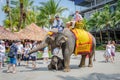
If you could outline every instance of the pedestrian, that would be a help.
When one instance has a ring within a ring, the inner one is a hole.
[[[23,50],[24,54],[24,57],[23,58],[25,62],[25,65],[28,66],[29,58],[28,52],[30,51],[30,47],[27,43],[24,48],[24,52]]]
[[[108,44],[106,46],[106,50],[104,56],[106,60],[104,61],[108,62],[109,58],[112,63],[113,61],[111,53],[111,41],[108,41]]]
[[[112,41],[111,46],[111,54],[114,62],[115,52],[115,41]]]
[[[13,43],[12,44],[10,47],[10,50],[8,54],[8,56],[10,59],[10,61],[8,65],[8,69],[7,72],[11,72],[10,70],[11,66],[13,70],[12,71],[12,73],[16,73],[16,67],[17,61],[16,63],[17,57],[17,50],[18,52],[17,42],[16,41]]]
[[[17,45],[18,49],[17,56],[17,60],[18,64],[16,65],[20,66],[21,58],[22,60],[23,49],[23,45],[19,40]]]
[[[1,69],[4,65],[5,53],[6,49],[5,48],[5,42],[4,41],[0,41],[0,67]]]
[[[45,47],[44,50],[42,57],[43,57],[43,64],[48,63],[49,54],[48,53],[48,47]]]
[[[37,56],[37,52],[35,52],[30,55],[31,56],[32,64],[32,68],[35,69],[36,69],[36,64]],[[37,41],[35,41],[32,46],[32,49],[35,49],[37,46]]]

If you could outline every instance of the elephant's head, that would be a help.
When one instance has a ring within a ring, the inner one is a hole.
[[[30,54],[39,50],[47,46],[50,46],[51,47],[51,51],[53,51],[54,48],[62,46],[61,45],[61,44],[66,42],[67,41],[67,37],[62,33],[60,33],[56,32],[56,33],[51,34],[53,35],[48,34],[41,44],[35,49],[34,49],[29,52]]]
[[[47,43],[49,43],[47,44],[52,46],[53,45],[56,47],[61,45],[61,44],[66,42],[67,40],[67,36],[66,36],[62,33],[55,33],[52,35],[48,35],[48,36],[45,41]]]

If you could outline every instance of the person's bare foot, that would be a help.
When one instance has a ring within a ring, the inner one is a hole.
[[[7,73],[10,73],[12,71],[8,70],[7,69]]]
[[[15,71],[11,72],[14,74],[17,72]]]

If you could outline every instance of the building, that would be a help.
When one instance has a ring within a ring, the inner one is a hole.
[[[74,1],[75,5],[80,5],[78,6],[86,7],[86,9],[85,9],[81,11],[80,11],[83,17],[87,19],[90,19],[91,15],[97,11],[100,12],[104,9],[103,8],[106,4],[110,4],[110,11],[113,12],[114,12],[116,7],[117,1],[118,0],[71,0],[69,1]],[[97,43],[100,43],[100,36],[99,32],[93,31],[90,32],[95,36],[96,36]],[[118,38],[118,41],[120,41],[120,35],[119,37],[120,33],[120,25],[118,25],[115,30],[117,38]],[[103,39],[104,43],[106,43],[108,39],[107,40],[107,35],[105,30],[102,31]],[[109,29],[110,36],[112,40],[116,40],[114,38],[114,34],[112,33],[114,33],[112,29]]]
[[[102,11],[103,8],[105,4],[110,4],[110,7],[111,11],[114,11],[116,6],[115,7],[117,0],[71,0],[69,1],[74,1],[75,5],[77,5],[81,6],[86,7],[86,9],[81,11],[80,11],[83,17],[87,19],[89,19],[92,14],[96,11]]]

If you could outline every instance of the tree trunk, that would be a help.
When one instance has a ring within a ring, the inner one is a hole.
[[[20,2],[20,16],[18,28],[18,32],[21,28],[21,27],[23,19],[23,0],[19,0]]]
[[[100,29],[100,39],[101,45],[103,43],[102,38],[102,31]]]
[[[114,37],[114,38],[117,43],[117,38],[115,29],[113,29]]]
[[[11,25],[11,20],[10,11],[11,10],[7,11],[8,18],[10,22],[9,25],[10,30],[13,31],[13,29]],[[7,8],[9,9],[10,8],[9,5],[9,0],[6,0]]]
[[[110,34],[108,29],[108,25],[107,27],[107,31],[108,41],[110,40]]]

